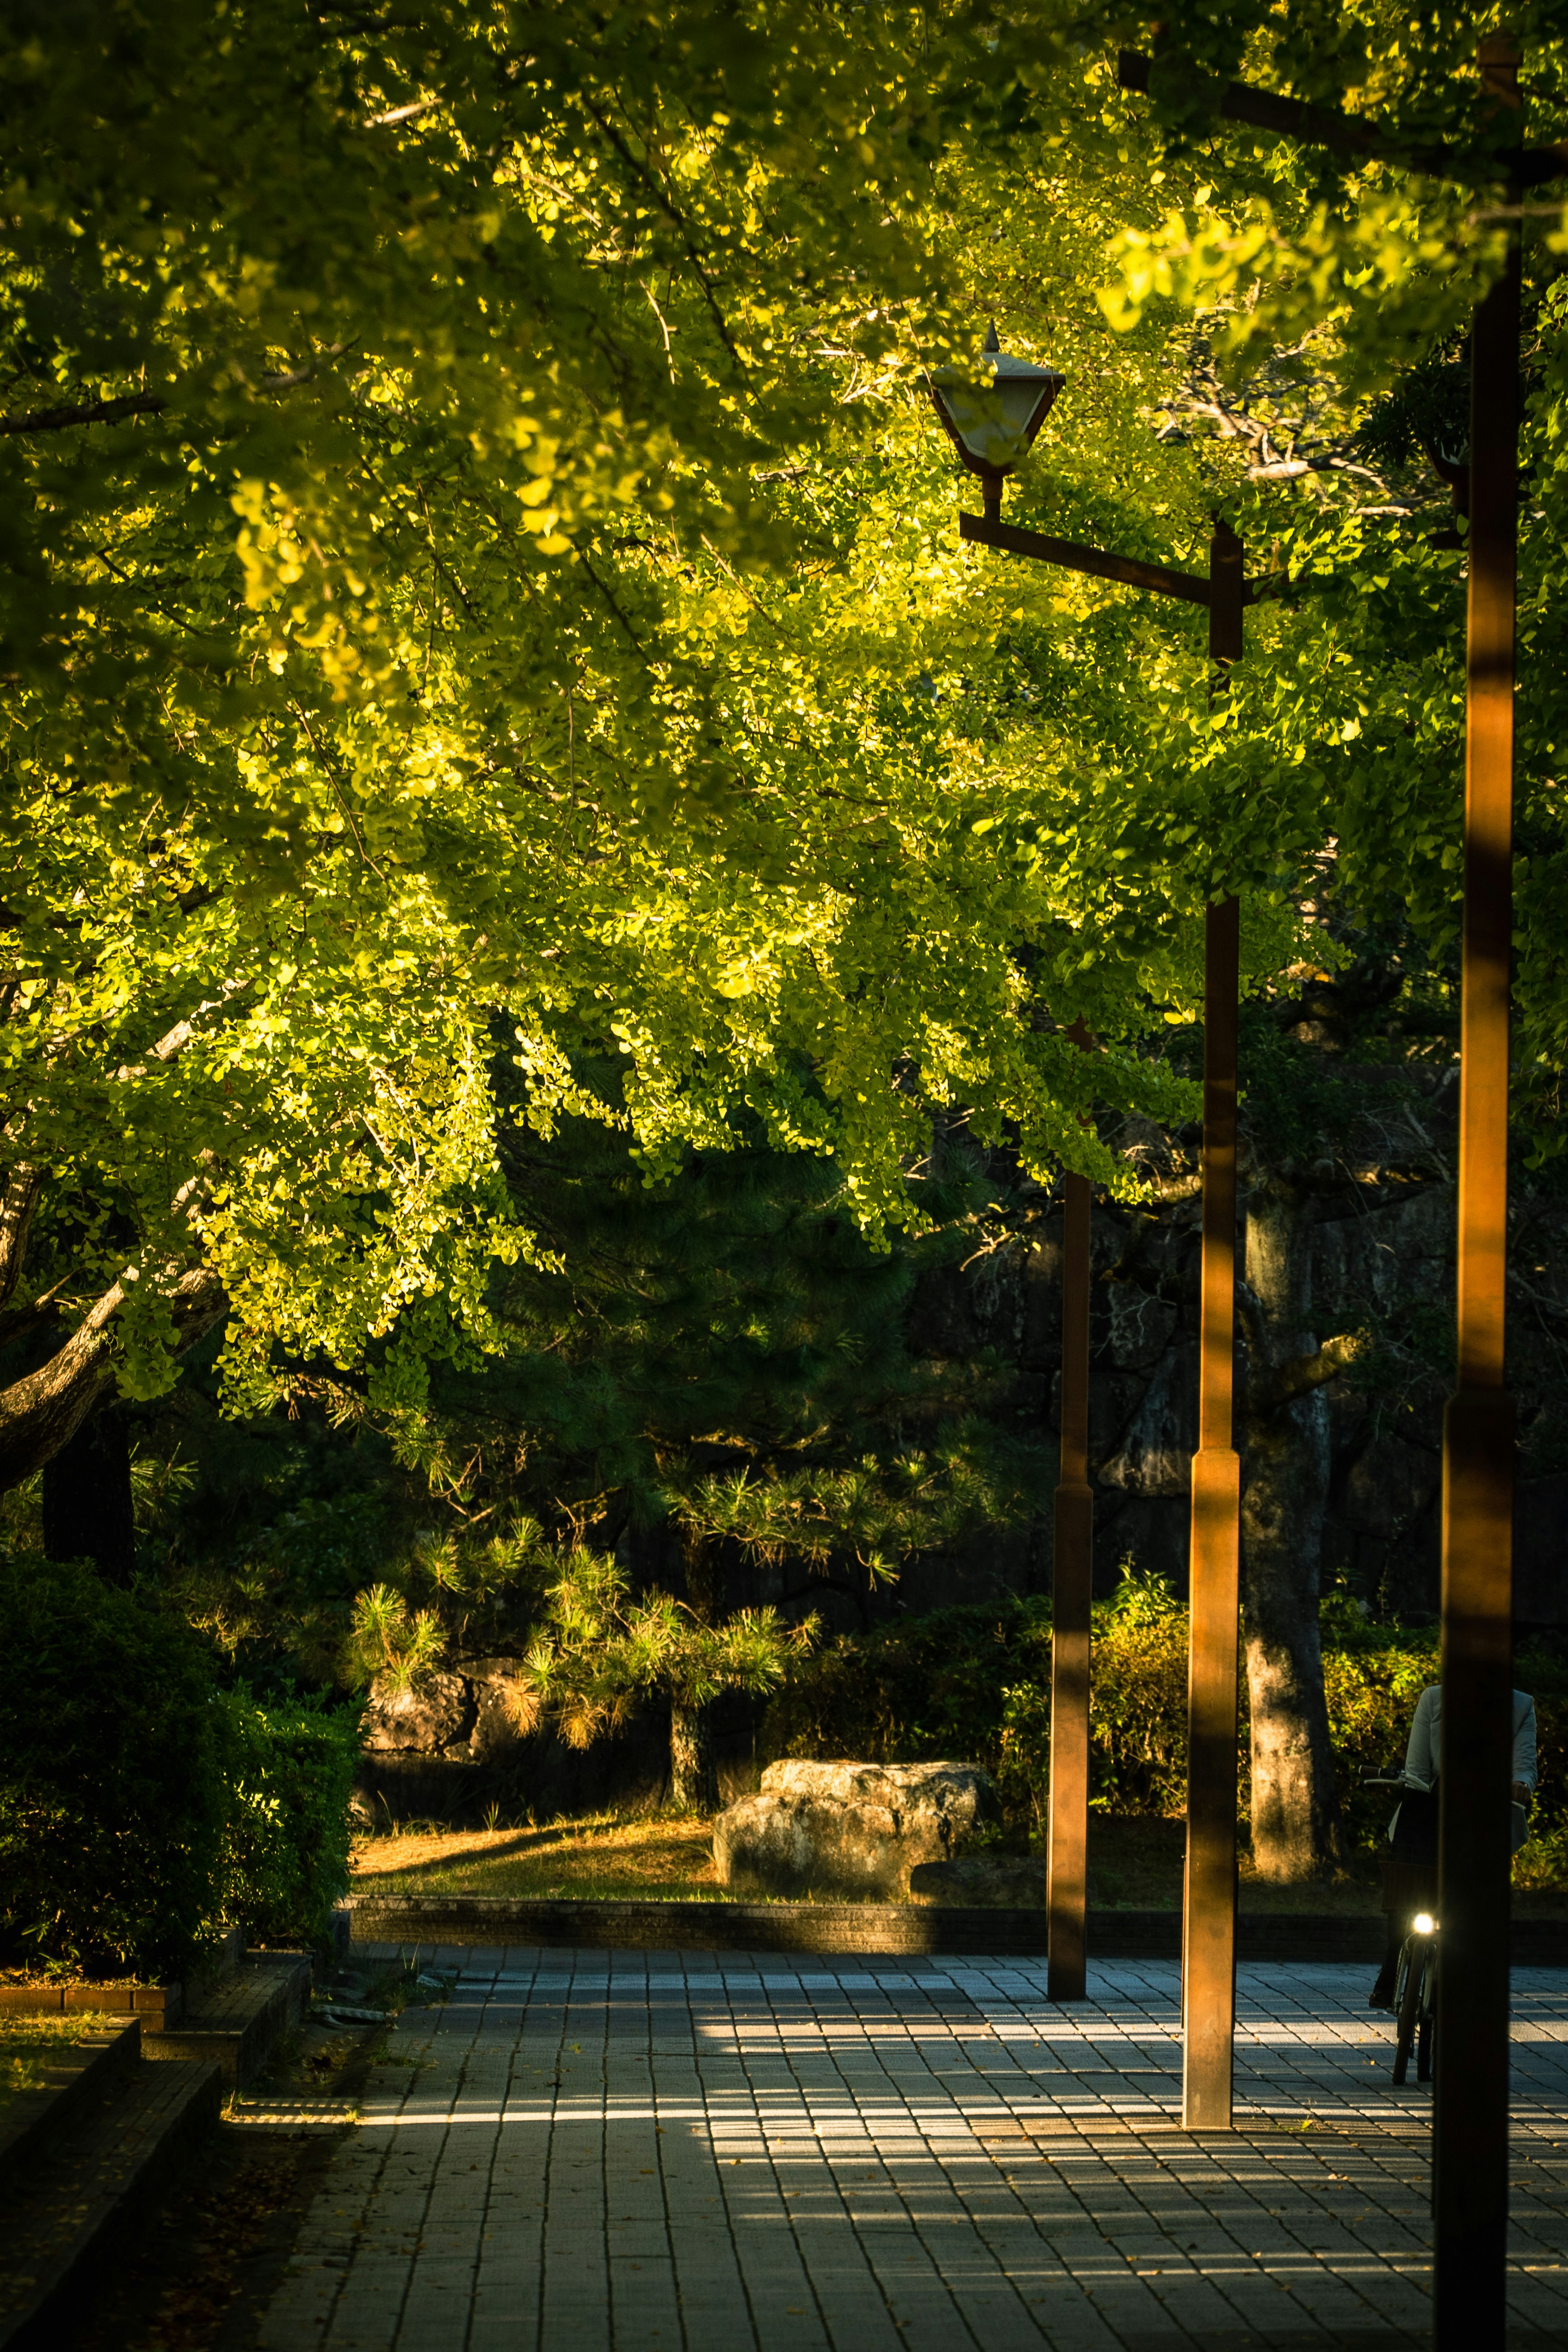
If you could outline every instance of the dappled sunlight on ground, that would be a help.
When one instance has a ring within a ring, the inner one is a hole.
[[[1052,2002],[1039,1960],[423,1946],[399,1957],[440,1977],[447,1998],[401,2018],[331,2162],[256,2340],[259,2352],[424,2352],[450,2346],[605,2352],[876,2352],[979,2345],[990,2352],[1175,2352],[1175,2347],[1327,2352],[1343,2345],[1419,2348],[1430,2343],[1430,2090],[1392,2084],[1392,2024],[1366,2010],[1364,1968],[1307,1963],[1239,1969],[1235,2131],[1182,2131],[1179,1972],[1172,1962],[1093,1964],[1083,2002]],[[1568,1970],[1515,1970],[1508,2302],[1519,2342],[1568,2342]]]

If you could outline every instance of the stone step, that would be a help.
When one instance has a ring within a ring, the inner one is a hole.
[[[104,2032],[93,2033],[46,2058],[39,2084],[11,2098],[0,2111],[0,2193],[9,2194],[12,2183],[26,2177],[59,2136],[114,2094],[123,2078],[140,2063],[140,2026],[133,2022]]]
[[[256,2079],[282,2039],[300,2022],[310,1991],[313,1972],[310,1955],[295,1952],[248,1953],[230,1973],[208,1984],[193,1987],[184,2020],[143,2044],[143,2056],[155,2062],[193,2061],[217,2065],[226,2087],[244,2087]]]
[[[100,2097],[91,2097],[64,2122],[21,2178],[6,2183],[5,2230],[0,2235],[0,2347],[6,2352],[56,2352],[72,2340],[76,2315],[101,2277],[102,2266],[145,2221],[198,2152],[220,2115],[224,2092],[220,2070],[215,2064],[135,2065],[113,2072]]]

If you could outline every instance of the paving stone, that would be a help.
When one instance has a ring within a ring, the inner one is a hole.
[[[1415,2345],[1429,2334],[1428,2093],[1392,2087],[1389,2025],[1365,2010],[1365,1969],[1280,1964],[1238,1973],[1237,2132],[1195,2139],[1179,2130],[1179,2001],[1175,1968],[1140,1960],[1093,1969],[1088,2002],[1058,2009],[1046,2000],[1044,1968],[1012,1959],[690,1954],[508,1948],[421,1952],[454,1987],[447,2004],[406,2013],[330,2174],[260,2340],[266,2352],[302,2343],[339,2352],[1188,2352],[1191,2347]],[[1568,1970],[1515,1971],[1515,2147],[1510,2298],[1516,2330],[1568,2336]]]

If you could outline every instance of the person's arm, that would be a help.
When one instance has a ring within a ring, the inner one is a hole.
[[[1434,1720],[1437,1715],[1440,1694],[1438,1686],[1432,1686],[1422,1693],[1417,1702],[1406,1751],[1405,1769],[1406,1778],[1422,1790],[1430,1790],[1436,1781],[1440,1766],[1433,1732]]]
[[[1523,1805],[1537,1786],[1537,1734],[1536,1713],[1533,1698],[1526,1697],[1522,1712],[1516,1707],[1512,1760],[1513,1801]]]

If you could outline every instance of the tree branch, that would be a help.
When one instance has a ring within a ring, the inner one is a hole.
[[[57,1296],[71,1278],[69,1271],[49,1288],[26,1306],[0,1314],[0,1348],[7,1347],[46,1320],[54,1310]]]
[[[164,397],[150,394],[123,395],[82,405],[38,410],[10,416],[0,415],[0,435],[24,435],[120,420],[132,415],[159,414],[168,405]]]
[[[366,129],[398,125],[414,119],[440,105],[443,101],[438,98],[427,98],[365,118],[361,127]]]
[[[1276,1368],[1273,1374],[1248,1391],[1248,1411],[1260,1416],[1273,1413],[1341,1375],[1352,1362],[1367,1352],[1371,1343],[1363,1333],[1350,1333],[1329,1339],[1315,1353],[1289,1359]]]
[[[195,1024],[209,1012],[219,1009],[249,984],[248,977],[226,981],[217,998],[202,1002],[192,1013],[177,1022],[147,1049],[149,1055],[164,1063],[172,1062],[197,1033]],[[147,1075],[145,1062],[120,1066],[115,1075],[121,1083]]]
[[[11,415],[0,415],[0,436],[21,436],[113,422],[138,415],[162,414],[169,405],[166,396],[142,394],[118,396],[81,404],[36,410]],[[327,347],[301,368],[287,372],[263,373],[258,380],[261,390],[279,391],[293,388],[313,380],[326,366],[351,348],[345,343]]]
[[[345,342],[326,347],[301,367],[291,371],[263,373],[258,380],[261,389],[270,391],[293,388],[314,380],[331,362],[344,354],[351,348]]]
[[[1241,82],[1226,81],[1176,65],[1176,91],[1181,97],[1204,100],[1219,117],[1335,152],[1354,162],[1378,161],[1436,176],[1478,184],[1516,177],[1531,186],[1545,184],[1568,174],[1568,142],[1515,151],[1407,141],[1394,126]],[[1123,49],[1118,53],[1118,79],[1121,89],[1159,97],[1152,58],[1145,54]],[[1168,67],[1176,60],[1158,60]]]
[[[115,1381],[113,1339],[107,1327],[126,1294],[118,1281],[97,1300],[80,1326],[42,1368],[0,1390],[0,1491],[12,1487],[36,1471],[64,1446],[113,1389]],[[179,1334],[179,1352],[183,1353],[222,1320],[228,1304],[218,1276],[207,1266],[197,1266],[182,1275],[167,1300]]]

